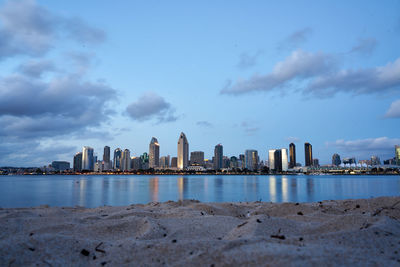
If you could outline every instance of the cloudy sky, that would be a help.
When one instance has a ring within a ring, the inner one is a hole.
[[[73,155],[85,145],[93,146],[100,159],[104,145],[129,149],[134,156],[147,151],[152,135],[157,138],[161,146],[161,155],[176,156],[177,142],[181,130],[187,135],[190,151],[202,150],[209,159],[216,144],[223,143],[225,156],[239,155],[246,149],[258,149],[261,159],[266,160],[268,149],[287,147],[291,141],[297,145],[298,162],[304,163],[304,141],[313,144],[314,157],[322,163],[330,163],[332,153],[364,159],[376,154],[383,159],[394,157],[394,145],[400,142],[400,1],[123,1],[104,1],[0,0],[0,166],[36,166],[48,164],[53,160],[72,160]]]

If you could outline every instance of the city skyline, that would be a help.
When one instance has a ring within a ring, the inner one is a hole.
[[[400,108],[400,13],[400,2],[352,1],[321,2],[317,1],[255,1],[250,4],[241,1],[197,2],[138,2],[122,1],[118,5],[105,1],[0,0],[0,125],[0,166],[42,166],[54,161],[72,161],[71,156],[88,144],[101,158],[105,144],[112,148],[129,148],[131,157],[148,150],[150,137],[156,136],[160,144],[160,155],[176,155],[175,135],[179,129],[189,137],[191,151],[204,151],[204,158],[211,158],[216,144],[223,143],[225,155],[240,155],[247,149],[257,149],[259,158],[268,159],[268,150],[286,148],[291,143],[296,144],[297,162],[304,164],[304,142],[313,144],[313,154],[322,165],[331,163],[334,152],[345,158],[369,159],[373,154],[383,159],[393,158],[393,147],[400,144],[399,130]]]

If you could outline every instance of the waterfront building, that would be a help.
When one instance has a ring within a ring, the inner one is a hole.
[[[170,156],[168,155],[169,156],[164,156],[160,158],[160,167],[164,169],[166,169],[170,167]]]
[[[171,160],[171,168],[177,168],[177,157],[172,157]]]
[[[281,151],[281,165],[282,171],[288,171],[288,150],[286,148],[282,148]]]
[[[110,147],[109,146],[105,146],[104,149],[102,167],[103,169],[101,170],[110,170],[111,168],[110,150]]]
[[[53,161],[51,165],[53,169],[54,168],[57,171],[62,171],[69,170],[70,168],[70,162],[62,161]]]
[[[230,159],[230,166],[228,166],[232,169],[234,169],[238,168],[238,158],[236,156],[232,156]]]
[[[269,168],[270,170],[274,170],[276,169],[275,164],[275,152],[276,150],[274,149],[272,149],[268,151],[268,162]]]
[[[396,145],[395,148],[395,153],[396,165],[400,165],[400,145]]]
[[[320,166],[319,161],[319,159],[315,158],[313,160],[313,166],[315,167],[319,167]]]
[[[223,156],[222,162],[222,166],[223,170],[225,168],[229,168],[230,166],[230,161],[229,157],[225,156]]]
[[[304,145],[305,157],[305,166],[312,166],[313,162],[312,149],[312,145],[310,143],[306,142]]]
[[[131,169],[131,160],[130,153],[129,149],[125,149],[122,153],[121,158],[121,165],[120,167],[121,171],[130,171]]]
[[[140,156],[141,162],[141,168],[145,170],[149,169],[149,155],[145,152]]]
[[[239,154],[239,158],[240,164],[238,163],[239,168],[244,169],[245,167],[245,155],[243,154]]]
[[[341,163],[340,154],[339,156],[336,152],[334,155],[333,153],[332,160],[332,165],[337,166],[339,166]]]
[[[257,150],[251,150],[251,149],[245,151],[245,168],[251,171],[257,171],[258,169],[258,154]]]
[[[114,150],[114,156],[113,161],[114,167],[113,165],[114,170],[120,170],[121,168],[121,162],[122,150],[119,148],[118,148]]]
[[[189,145],[186,137],[184,133],[182,131],[178,140],[178,147],[177,168],[180,169],[184,169],[188,166],[189,156]]]
[[[159,167],[160,147],[158,141],[155,137],[152,137],[149,147],[149,168],[154,168]]]
[[[94,169],[94,152],[93,148],[86,146],[83,147],[82,156],[82,170],[93,171]]]
[[[103,166],[102,161],[96,161],[94,165],[94,170],[92,171],[97,172],[102,172],[103,170]]]
[[[76,172],[81,172],[82,170],[82,152],[79,152],[75,154],[73,161],[73,170]]]
[[[194,151],[190,153],[190,165],[197,165],[204,166],[204,152],[202,151]]]
[[[371,156],[371,162],[370,160],[371,164],[372,165],[380,165],[381,163],[380,158],[377,156]]]
[[[131,157],[131,169],[134,170],[138,170],[142,169],[141,162],[141,161],[140,157]]]
[[[220,144],[219,144],[215,146],[214,151],[214,161],[213,159],[214,168],[215,170],[219,170],[223,168],[223,146]]]
[[[296,165],[296,150],[295,145],[294,143],[290,143],[289,147],[290,161],[289,168],[294,168]]]

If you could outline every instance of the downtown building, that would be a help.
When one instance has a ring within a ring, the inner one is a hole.
[[[149,147],[149,168],[155,168],[159,167],[160,163],[159,161],[160,157],[160,147],[158,141],[155,137],[152,137]]]
[[[110,155],[110,148],[109,146],[105,146],[104,148],[103,157],[102,167],[101,170],[103,171],[107,171],[112,169],[112,167]]]
[[[190,153],[190,165],[200,166],[204,166],[204,152],[202,151],[194,151]]]
[[[119,148],[118,148],[114,150],[113,167],[114,171],[115,169],[116,171],[121,170],[121,162],[122,150]]]
[[[81,172],[82,170],[82,152],[77,152],[74,157],[73,160],[73,171],[76,172]]]
[[[189,159],[189,144],[185,135],[182,131],[179,137],[177,149],[178,154],[177,161],[177,168],[181,170],[185,169],[188,167]]]
[[[272,149],[268,151],[268,164],[271,171],[276,172],[288,171],[288,151],[285,147],[281,149]]]
[[[293,168],[296,167],[297,162],[296,161],[296,148],[294,143],[290,143],[289,146],[289,153],[290,159],[289,168]]]
[[[120,170],[124,172],[132,170],[131,169],[131,160],[130,153],[129,149],[125,149],[122,153],[121,157],[120,166]]]
[[[255,150],[249,149],[251,150],[246,150],[244,156],[245,164],[245,168],[251,171],[257,171],[259,163],[258,165],[259,160],[258,158],[258,154],[257,150]]]
[[[94,163],[95,159],[94,156],[94,152],[93,148],[86,146],[83,147],[82,156],[82,170],[91,171],[95,170],[94,169]]]
[[[305,166],[307,167],[311,167],[313,164],[312,146],[310,143],[306,142],[304,145],[305,157]]]
[[[223,163],[223,146],[220,144],[219,144],[215,146],[214,151],[214,157],[213,162],[214,166],[214,170],[220,170],[224,167],[225,167]]]

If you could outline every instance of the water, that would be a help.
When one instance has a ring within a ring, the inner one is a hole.
[[[366,198],[382,196],[400,196],[400,176],[308,176],[304,175],[292,176],[279,175],[261,176],[174,176],[135,176],[115,175],[77,176],[55,175],[52,176],[0,176],[0,207],[28,207],[46,204],[53,206],[73,206],[96,207],[106,205],[128,205],[136,203],[162,202],[170,200],[195,199],[205,202],[235,202],[252,201],[293,202],[310,202],[335,199]]]

